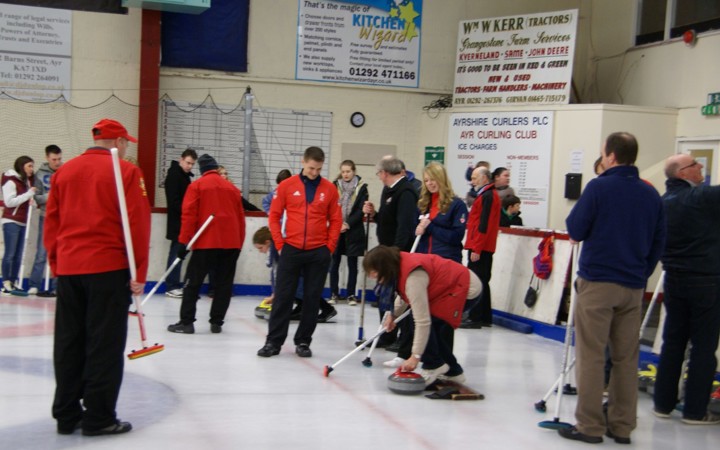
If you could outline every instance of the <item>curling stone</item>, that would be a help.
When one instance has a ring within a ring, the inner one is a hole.
[[[421,394],[425,389],[425,380],[421,375],[414,372],[403,372],[400,368],[388,377],[388,389],[394,393],[402,395],[414,395]]]
[[[272,303],[269,303],[270,298],[265,298],[255,309],[254,313],[257,318],[264,319],[269,319],[272,307]]]

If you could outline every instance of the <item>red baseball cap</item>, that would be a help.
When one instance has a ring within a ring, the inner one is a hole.
[[[111,119],[102,119],[93,126],[92,131],[94,140],[109,139],[125,138],[129,141],[134,143],[138,142],[137,138],[129,135],[125,127],[120,123]]]

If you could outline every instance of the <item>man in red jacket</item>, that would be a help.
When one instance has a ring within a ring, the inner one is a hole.
[[[188,254],[187,244],[211,214],[215,218],[193,245],[193,250],[186,273],[187,281],[183,293],[179,322],[168,326],[169,332],[193,334],[199,290],[203,281],[210,270],[214,271],[216,283],[214,296],[210,312],[210,329],[212,333],[221,333],[224,320],[231,298],[236,265],[245,237],[245,217],[240,190],[218,174],[218,164],[209,154],[203,154],[198,160],[201,178],[188,187],[183,201],[180,234],[178,239],[181,245],[178,256],[183,259]]]
[[[93,126],[92,133],[96,145],[60,167],[52,177],[52,187],[46,206],[44,240],[52,272],[58,276],[57,300],[55,318],[54,365],[57,386],[52,410],[59,434],[71,434],[81,426],[85,436],[125,433],[132,429],[131,423],[117,420],[115,408],[123,376],[128,311],[132,294],[139,295],[143,293],[147,273],[150,235],[150,208],[141,169],[121,159],[120,166],[124,186],[138,279],[132,280],[130,276],[110,149],[118,148],[120,158],[124,157],[129,142],[137,142],[118,121],[104,119]]]
[[[490,179],[490,170],[482,166],[473,170],[471,182],[478,188],[478,193],[468,216],[465,249],[469,250],[468,266],[481,280],[483,288],[480,300],[469,312],[468,316],[459,327],[463,328],[479,328],[492,325],[492,318],[491,299],[489,283],[491,277],[492,263],[496,245],[499,228],[501,204],[496,190]]]
[[[310,346],[318,316],[319,302],[331,259],[339,237],[342,224],[342,217],[338,191],[334,184],[320,176],[325,157],[321,148],[310,147],[305,150],[300,174],[286,179],[279,184],[272,202],[269,217],[269,226],[275,246],[280,254],[277,273],[275,297],[269,323],[269,329],[265,345],[257,352],[258,356],[267,357],[277,355],[288,334],[291,310],[299,277],[304,276],[304,286],[302,314],[294,339],[297,355],[301,357],[312,357]],[[285,237],[282,232],[282,221],[285,214]]]

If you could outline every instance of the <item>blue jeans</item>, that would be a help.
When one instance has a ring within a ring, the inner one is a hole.
[[[22,251],[24,242],[25,226],[21,226],[15,223],[5,223],[3,226],[3,233],[5,249],[2,261],[2,275],[4,281],[11,281],[13,284],[17,280],[22,256]]]
[[[182,260],[168,275],[165,281],[166,287],[166,291],[182,288],[184,284],[180,279],[181,278]],[[181,244],[176,240],[172,240],[170,246],[166,268],[169,268],[177,257]]]
[[[43,281],[45,273],[47,258],[47,251],[43,242],[43,236],[44,216],[40,215],[38,223],[37,250],[34,261],[29,280],[29,288],[36,288],[41,291],[44,290],[44,286]],[[54,289],[55,280],[51,279],[49,289],[52,290]]]
[[[690,419],[702,419],[706,413],[717,363],[715,355],[720,334],[720,276],[706,276],[697,274],[668,271],[665,278],[663,303],[667,313],[663,331],[663,343],[654,394],[655,409],[661,412],[671,412],[678,402],[678,389],[686,347],[689,341],[691,345],[683,413],[684,417]]]

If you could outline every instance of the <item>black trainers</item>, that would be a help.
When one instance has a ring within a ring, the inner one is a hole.
[[[45,298],[50,298],[57,297],[57,296],[56,292],[51,290],[52,291],[41,291],[36,294],[38,297]]]
[[[194,334],[194,326],[192,323],[188,324],[183,324],[182,322],[178,322],[178,323],[170,325],[167,328],[168,331],[176,333],[189,334]]]
[[[611,439],[614,439],[615,442],[619,444],[631,444],[631,440],[630,437],[623,437],[617,436],[608,429],[606,432],[606,436]]]
[[[318,316],[317,321],[319,323],[325,323],[329,321],[329,320],[337,315],[337,311],[334,307],[326,312],[322,313]]]
[[[280,348],[271,343],[267,342],[259,351],[258,349],[257,355],[263,357],[269,357],[277,355],[280,353]]]
[[[312,357],[312,352],[308,344],[303,343],[296,346],[296,354],[300,357]]]
[[[115,423],[107,427],[96,430],[87,430],[83,429],[82,434],[85,436],[91,436],[112,435],[126,433],[132,430],[132,425],[128,422],[123,422],[117,419]]]
[[[76,430],[80,429],[82,425],[82,421],[79,419],[72,423],[68,424],[66,423],[60,424],[62,423],[58,422],[57,427],[57,433],[63,435],[69,435],[73,434]]]
[[[397,341],[396,341],[392,343],[386,346],[385,345],[385,350],[391,352],[397,353],[399,351],[400,347],[400,343]]]
[[[463,320],[460,325],[459,328],[464,329],[480,329],[483,327],[482,323],[469,320]]]
[[[592,436],[582,433],[574,426],[568,428],[564,428],[558,429],[558,433],[561,437],[572,440],[575,440],[587,443],[595,444],[604,442],[602,436]]]
[[[222,331],[222,326],[218,324],[211,324],[210,327],[211,333],[221,333]]]

